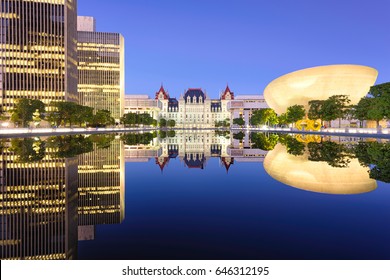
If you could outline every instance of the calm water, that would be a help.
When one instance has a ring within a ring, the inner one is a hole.
[[[3,140],[2,145],[2,217],[2,258],[36,258],[40,259],[63,258],[90,259],[390,259],[390,183],[390,144],[382,140],[292,136],[280,135],[235,135],[231,133],[189,132],[176,131],[175,135],[167,133],[119,136],[82,136]]]

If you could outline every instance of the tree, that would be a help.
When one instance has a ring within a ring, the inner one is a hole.
[[[121,138],[125,145],[137,145],[141,144],[146,145],[150,144],[150,143],[157,135],[153,133],[147,133],[139,134],[133,133],[129,133],[121,136]]]
[[[253,148],[257,148],[262,150],[267,151],[273,150],[277,143],[278,143],[279,137],[279,136],[275,134],[271,134],[267,135],[263,133],[252,133],[251,136],[251,140],[253,144]]]
[[[381,102],[381,98],[365,97],[358,102],[358,104],[354,106],[354,115],[357,119],[361,121],[366,120],[372,120],[376,121],[378,127],[379,125],[379,121],[385,118],[387,114],[385,110],[385,108]]]
[[[250,121],[251,125],[264,125],[266,124],[270,125],[274,125],[278,123],[278,119],[277,115],[273,109],[267,108],[266,109],[262,109],[254,111],[253,113]]]
[[[80,105],[76,104],[75,108],[76,110],[76,112],[73,119],[72,118],[72,122],[78,123],[80,127],[84,125],[83,124],[89,123],[93,121],[93,109],[92,107]]]
[[[17,157],[16,162],[23,163],[28,163],[35,162],[39,161],[43,159],[45,155],[46,146],[44,141],[38,140],[31,138],[26,138],[22,139],[11,139],[11,146],[10,151],[14,152]]]
[[[328,141],[324,141],[326,142],[316,143],[312,142],[308,144],[309,157],[307,158],[311,161],[322,161],[327,162],[330,166],[334,167],[343,168],[348,167],[350,160],[353,156],[353,153],[349,150],[345,144],[339,144],[334,142]]]
[[[168,120],[167,122],[167,126],[171,127],[175,127],[176,123],[175,120]]]
[[[160,139],[164,139],[168,136],[167,135],[166,131],[161,130],[160,129],[159,134]]]
[[[92,121],[91,121],[90,125],[94,127],[104,127],[108,125],[113,125],[115,124],[115,120],[111,115],[110,111],[106,110],[97,110],[96,114],[92,117]]]
[[[162,118],[159,120],[159,126],[162,127],[166,127],[167,126],[167,122],[166,119]]]
[[[344,95],[333,95],[323,102],[321,109],[322,119],[329,122],[333,120],[339,119],[339,126],[340,126],[342,118],[346,117],[346,116],[348,112],[350,100],[348,96]]]
[[[106,149],[110,147],[111,146],[111,142],[115,140],[115,135],[113,134],[93,134],[89,136],[89,139],[94,143],[95,143],[97,148],[100,149]]]
[[[176,135],[174,130],[171,130],[167,132],[167,136],[171,138],[175,137],[175,135]]]
[[[284,113],[279,116],[278,117],[278,124],[281,125],[286,125],[290,122],[287,121],[287,115],[288,114]]]
[[[369,167],[369,174],[370,178],[382,181],[390,184],[390,143],[366,142],[360,142],[354,149],[355,154],[359,161],[361,165]]]
[[[245,122],[243,118],[241,117],[239,118],[237,118],[233,119],[233,124],[241,126],[241,127],[245,125]]]
[[[79,105],[73,102],[65,101],[62,101],[58,102],[54,102],[50,103],[51,108],[52,106],[52,111],[50,112],[48,116],[48,120],[53,123],[57,126],[62,125],[66,126],[68,123],[71,127],[73,125],[72,124],[80,121],[76,118],[78,117],[78,112],[80,108]]]
[[[16,101],[15,106],[13,110],[11,110],[11,121],[15,122],[16,123],[21,123],[23,127],[27,127],[29,123],[29,122],[33,121],[34,114],[35,112],[35,118],[40,120],[44,118],[45,109],[45,105],[42,101],[33,99],[21,98]]]
[[[370,93],[376,100],[377,98],[377,103],[375,104],[379,110],[379,107],[382,112],[383,112],[384,118],[390,119],[390,82],[386,83],[385,83],[373,86],[370,89]]]
[[[286,134],[283,134],[279,136],[279,141],[282,145],[286,146],[287,152],[289,154],[296,156],[300,156],[304,154],[305,150],[305,144],[299,141],[294,137],[290,135]]]
[[[48,138],[47,146],[55,150],[54,157],[61,158],[71,158],[81,154],[88,153],[93,151],[93,143],[91,138],[81,135],[64,135],[60,136],[56,136]]]
[[[151,115],[147,113],[143,113],[141,114],[137,114],[136,117],[136,124],[148,125],[152,125],[153,124],[153,120],[155,120],[150,116]]]
[[[126,126],[134,126],[136,123],[136,115],[137,114],[129,112],[131,113],[124,114],[121,118],[121,123],[122,123]]]
[[[312,100],[308,102],[309,104],[308,118],[311,120],[316,120],[321,119],[321,125],[323,125],[323,113],[322,109],[324,101],[325,100]]]
[[[294,105],[287,108],[286,117],[286,121],[289,123],[294,123],[304,118],[306,114],[306,112],[303,105]]]
[[[234,133],[233,135],[233,139],[239,140],[243,140],[245,136],[245,134],[241,131],[237,133]]]

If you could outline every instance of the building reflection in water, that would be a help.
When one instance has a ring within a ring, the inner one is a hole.
[[[165,137],[165,132],[163,138],[160,136],[152,141],[147,145],[125,145],[125,154],[126,162],[146,162],[154,157],[156,163],[162,171],[168,166],[171,159],[177,158],[182,162],[185,167],[192,169],[202,169],[206,168],[208,160],[212,157],[220,158],[220,163],[228,172],[231,166],[236,162],[254,162],[261,163],[268,152],[255,148],[251,148],[251,143],[248,131],[244,136],[242,140],[238,140],[234,139],[233,134],[229,131],[224,131],[217,133],[213,131],[206,131],[200,130],[198,131],[175,131],[174,137]]]
[[[310,161],[308,151],[305,151],[303,155],[295,156],[288,153],[286,147],[278,143],[275,148],[268,153],[264,161],[264,168],[271,177],[289,186],[309,191],[322,193],[335,194],[356,194],[368,192],[375,190],[377,186],[376,181],[368,177],[368,168],[360,165],[358,159],[354,158],[349,159],[348,167],[344,168],[334,167],[323,161]]]
[[[171,159],[179,159],[183,168],[198,169],[207,168],[207,162],[212,157],[220,159],[220,166],[228,172],[239,162],[263,163],[266,171],[271,177],[289,186],[309,191],[333,194],[356,194],[376,190],[377,182],[369,177],[367,165],[373,162],[368,160],[368,149],[387,149],[387,144],[378,143],[363,145],[359,144],[355,150],[346,145],[323,141],[306,145],[295,136],[280,136],[274,135],[250,138],[248,133],[234,134],[228,131],[218,132],[198,131],[176,131],[172,133],[153,133],[153,137],[128,137],[130,145],[124,145],[120,137],[111,135],[96,136],[59,137],[55,144],[56,138],[46,142],[38,138],[16,139],[1,142],[0,183],[0,241],[1,259],[77,259],[77,241],[94,240],[96,225],[121,223],[124,219],[125,207],[124,195],[125,181],[125,162],[146,162],[153,160],[162,173],[168,167]],[[348,157],[354,153],[359,160],[352,156],[346,161],[340,156],[334,163],[326,156],[335,150],[339,150],[339,145]],[[383,168],[388,162],[387,157],[377,163],[378,172],[389,172]],[[88,149],[77,149],[71,145],[88,146]],[[87,153],[77,155],[71,151],[77,150]],[[361,165],[360,159],[366,159],[365,166]],[[136,144],[138,139],[142,139],[144,144]],[[71,157],[66,159],[59,158],[60,155]],[[260,147],[267,147],[271,151],[265,151]],[[277,144],[276,138],[283,144]]]
[[[78,207],[79,221],[78,234],[79,240],[90,240],[94,239],[96,225],[105,224],[115,224],[123,222],[125,205],[124,198],[124,188],[125,184],[124,177],[124,161],[123,144],[117,136],[110,144],[109,147],[99,148],[97,143],[94,143],[94,151],[80,155],[78,159],[78,173],[79,177],[78,192]]]
[[[77,188],[78,184],[77,167],[77,158],[60,159],[55,157],[55,150],[49,148],[45,149],[41,145],[41,141],[31,142],[32,150],[41,155],[41,161],[35,161],[34,157],[18,154],[12,149],[10,141],[4,141],[1,156],[1,190],[0,197],[1,203],[0,222],[1,230],[0,234],[1,250],[1,259],[39,259],[43,260],[54,259],[77,259]],[[29,144],[30,138],[20,140],[13,140],[13,144],[28,147],[25,143]]]

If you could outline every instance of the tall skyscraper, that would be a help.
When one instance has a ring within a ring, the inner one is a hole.
[[[109,110],[117,122],[123,114],[124,102],[124,39],[122,35],[118,33],[96,32],[94,19],[90,17],[82,17],[78,16],[78,37],[79,83],[78,88],[80,104],[92,107],[96,110],[100,109]]]
[[[29,260],[36,259],[44,260],[57,259],[77,259],[77,188],[78,184],[77,167],[77,158],[64,159],[56,157],[56,150],[52,148],[46,148],[42,141],[30,138],[14,139],[10,141],[4,141],[0,156],[0,259],[25,259]]]
[[[52,101],[78,101],[77,86],[78,75],[77,70],[77,0],[0,0],[0,95],[0,104],[5,112],[13,108],[15,101],[19,98],[41,99],[47,105]]]
[[[79,227],[84,227],[84,232],[86,227],[101,224],[112,224],[121,223],[124,218],[124,189],[125,185],[124,174],[124,151],[122,141],[118,138],[111,140],[108,146],[101,147],[96,143],[94,143],[94,151],[92,152],[79,155],[78,175],[79,179],[78,198]],[[111,137],[111,135],[98,135],[90,137]]]

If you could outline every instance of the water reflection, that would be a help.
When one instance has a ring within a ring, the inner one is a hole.
[[[358,159],[349,159],[348,164],[348,168],[338,168],[331,165],[325,161],[313,161],[309,160],[311,155],[309,151],[305,152],[301,155],[296,156],[288,153],[286,147],[281,144],[277,144],[275,148],[268,153],[264,161],[264,167],[267,173],[275,179],[289,186],[309,191],[332,194],[355,194],[373,191],[377,186],[376,181],[368,177],[368,168],[360,165]]]
[[[31,138],[6,140],[2,140],[1,163],[0,167],[1,191],[0,198],[1,202],[0,217],[1,230],[0,234],[1,250],[0,259],[77,259],[78,240],[90,240],[94,238],[95,224],[120,223],[124,217],[124,158],[122,141],[113,135],[71,136],[67,135],[45,138]]]
[[[266,171],[272,178],[286,185],[308,191],[332,194],[355,194],[373,191],[377,188],[377,180],[390,182],[390,145],[386,142],[339,138],[333,139],[317,136],[262,134],[246,132],[233,133],[229,131],[199,131],[166,131],[119,135],[86,135],[44,137],[4,140],[0,143],[1,154],[0,167],[0,218],[1,230],[0,235],[1,259],[78,259],[78,241],[87,242],[96,238],[96,227],[105,224],[121,224],[125,218],[125,162],[151,162],[163,174],[173,160],[180,160],[180,168],[196,172],[204,172],[211,157],[218,159],[221,167],[228,173],[241,163],[263,164]]]

